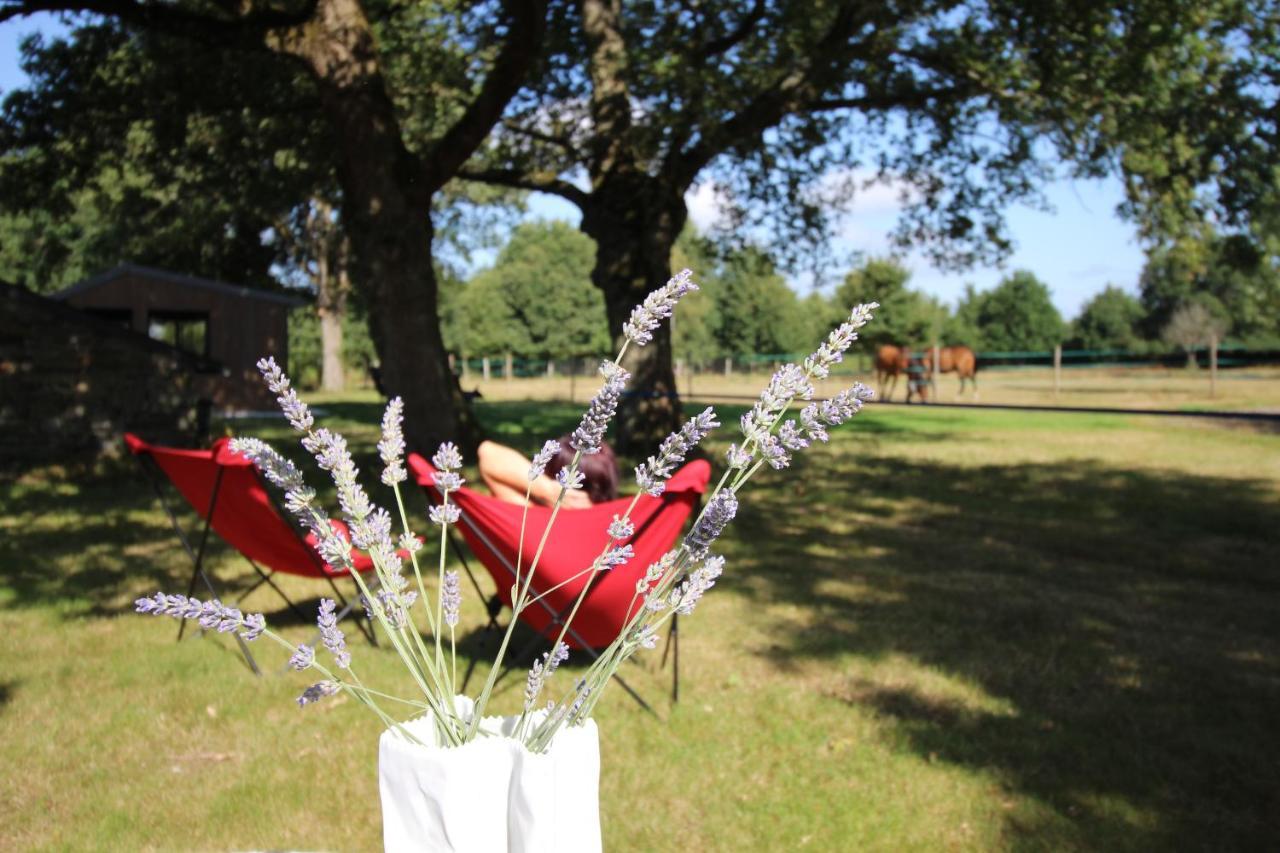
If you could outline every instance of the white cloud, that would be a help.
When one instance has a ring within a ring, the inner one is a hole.
[[[724,207],[723,192],[716,182],[708,179],[701,182],[685,194],[684,198],[690,219],[699,231],[705,233],[724,223],[726,215]]]

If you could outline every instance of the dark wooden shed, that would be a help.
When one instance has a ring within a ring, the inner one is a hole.
[[[288,312],[307,303],[298,297],[135,265],[124,265],[77,284],[54,296],[72,307],[122,325],[218,364],[221,376],[209,385],[209,396],[217,409],[250,410],[273,408],[273,397],[263,384],[255,365],[259,358],[270,355],[283,365],[288,366]]]

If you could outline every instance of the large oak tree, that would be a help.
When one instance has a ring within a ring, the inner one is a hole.
[[[304,70],[313,88],[316,112],[326,121],[335,152],[335,169],[341,193],[343,229],[350,240],[352,278],[370,307],[371,328],[383,365],[383,379],[389,392],[405,397],[407,437],[420,448],[449,437],[473,442],[476,431],[444,353],[437,313],[437,287],[432,261],[431,202],[485,138],[517,90],[540,47],[544,31],[546,0],[509,0],[488,3],[386,4],[355,0],[300,0],[294,3],[229,3],[192,0],[164,4],[116,0],[8,0],[0,4],[0,21],[40,11],[86,12],[116,19],[132,26],[187,38],[222,49],[269,55]]]
[[[1183,4],[1140,0],[1103,4],[1061,0],[713,0],[698,3],[582,0],[553,9],[547,57],[465,173],[474,180],[556,194],[580,208],[582,230],[597,241],[594,283],[604,291],[611,327],[616,331],[634,305],[669,276],[671,249],[688,216],[684,194],[699,182],[712,181],[730,204],[730,229],[768,233],[793,261],[810,250],[828,214],[849,201],[871,176],[894,181],[908,206],[896,236],[952,267],[1002,256],[1009,248],[1001,213],[1014,201],[1032,199],[1061,162],[1076,175],[1122,174],[1129,192],[1125,209],[1153,240],[1206,213],[1244,226],[1261,200],[1275,193],[1278,8],[1273,0],[1215,0]],[[662,332],[653,345],[629,353],[640,386],[657,392],[624,401],[623,439],[661,434],[678,420],[669,338]]]

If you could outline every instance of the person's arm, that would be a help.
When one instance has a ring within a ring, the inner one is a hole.
[[[541,504],[551,506],[560,493],[560,485],[552,478],[543,474],[530,485],[526,477],[531,462],[516,450],[492,441],[483,441],[478,448],[478,459],[481,478],[494,496],[505,501],[520,504],[524,502],[526,487],[530,489],[532,499]],[[568,491],[561,504],[566,508],[586,508],[593,504],[583,491]]]

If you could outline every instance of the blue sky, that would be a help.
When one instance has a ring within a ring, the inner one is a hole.
[[[967,281],[981,289],[989,288],[1012,269],[1029,269],[1050,286],[1055,303],[1067,318],[1073,317],[1084,302],[1110,282],[1136,293],[1136,282],[1144,260],[1132,226],[1113,213],[1124,195],[1117,179],[1098,181],[1060,180],[1046,187],[1046,195],[1054,210],[1049,213],[1017,206],[1006,212],[1016,249],[1003,267],[981,267],[963,273],[939,272],[918,256],[905,258],[913,273],[912,285],[954,304]],[[837,240],[839,247],[877,254],[887,250],[887,236],[896,218],[897,202],[891,189],[883,186],[864,193],[863,200],[839,225]],[[18,45],[23,36],[36,31],[52,35],[65,29],[55,17],[46,15],[0,23],[0,93],[22,86],[26,80],[19,67]],[[534,196],[528,216],[577,222],[577,209],[553,196]],[[705,187],[688,195],[691,217],[695,223],[705,225],[716,216],[711,190]],[[806,286],[793,281],[798,290]]]

